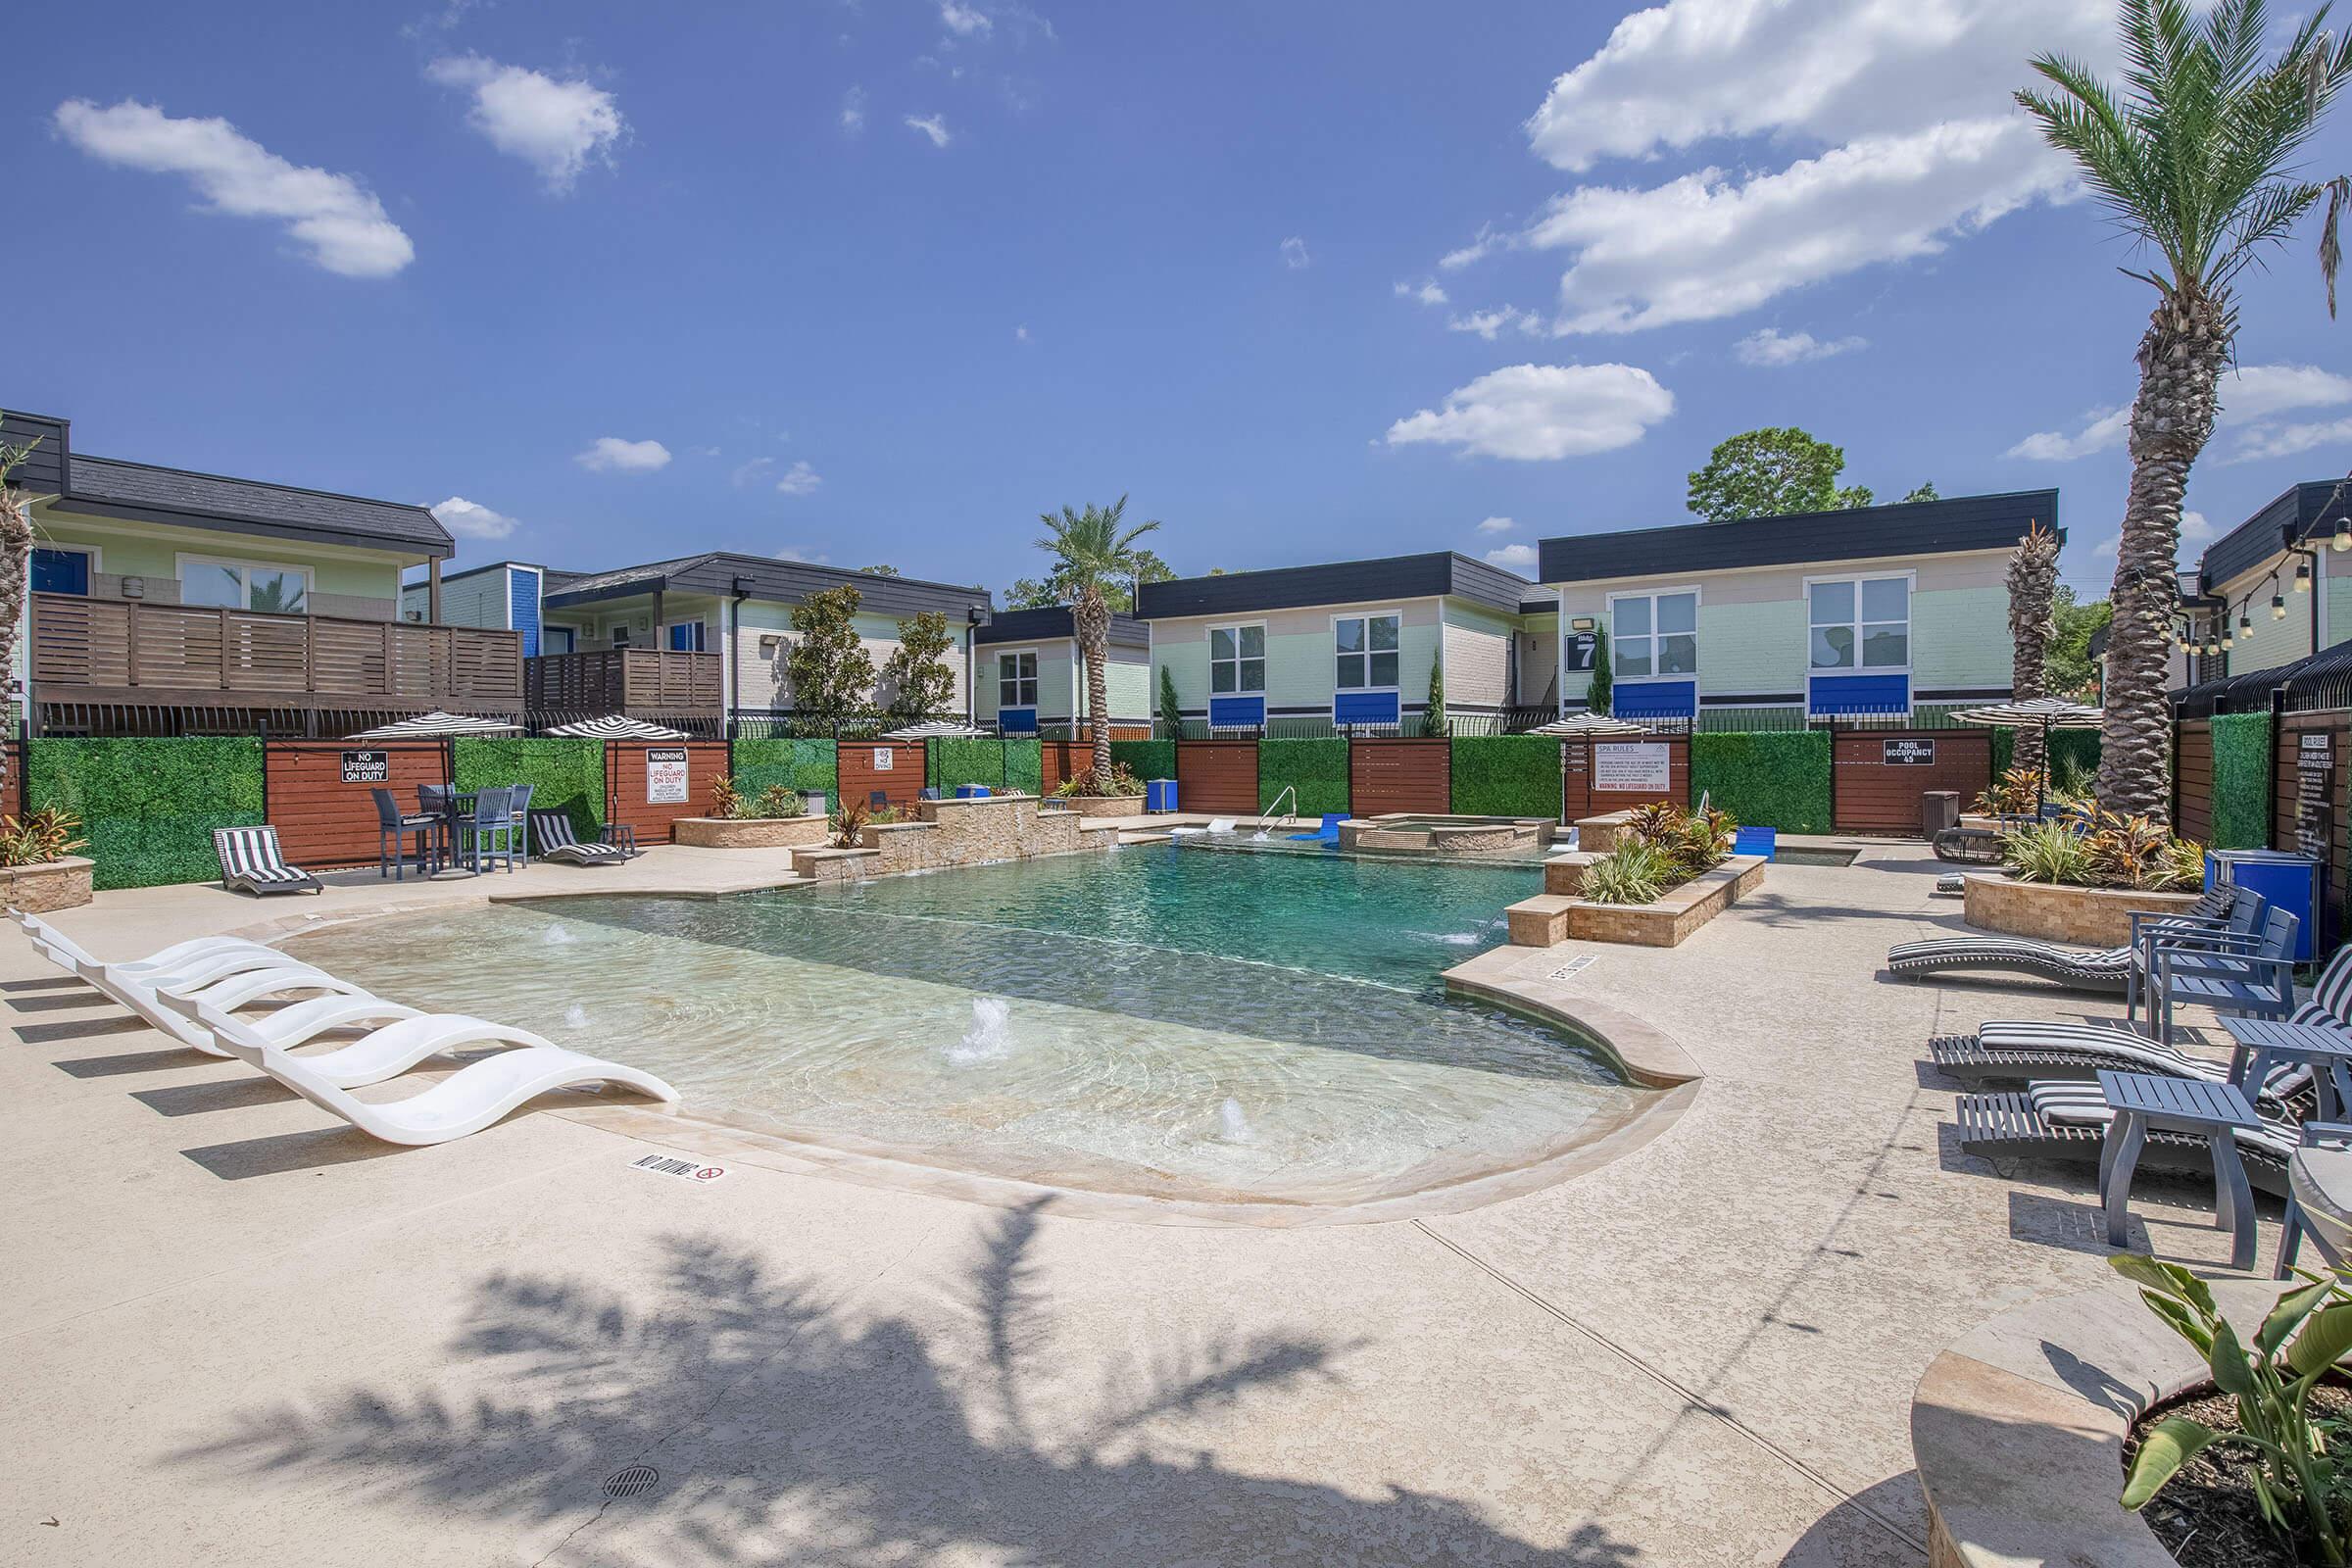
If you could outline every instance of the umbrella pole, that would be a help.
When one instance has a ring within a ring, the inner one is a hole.
[[[2046,721],[2041,726],[2041,762],[2037,770],[2037,790],[2035,819],[2038,824],[2043,814],[2049,777],[2050,754],[2049,742],[2050,726]]]

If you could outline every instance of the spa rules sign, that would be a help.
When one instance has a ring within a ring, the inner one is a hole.
[[[688,753],[684,748],[654,748],[647,751],[647,804],[683,804],[689,799]]]
[[[1661,743],[1623,743],[1601,742],[1593,745],[1592,789],[1596,793],[1617,793],[1662,795],[1669,793],[1671,781],[1670,747]]]

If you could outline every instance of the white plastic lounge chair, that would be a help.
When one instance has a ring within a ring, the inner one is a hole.
[[[225,889],[261,896],[302,892],[322,893],[322,885],[314,877],[284,861],[274,826],[215,828],[213,836]]]
[[[629,852],[614,844],[578,842],[573,831],[568,813],[560,809],[539,809],[529,811],[530,829],[539,858],[547,861],[584,866],[624,863],[630,857]]]
[[[446,1143],[490,1126],[531,1099],[562,1087],[607,1082],[636,1090],[674,1109],[678,1092],[655,1075],[550,1045],[526,1046],[470,1063],[412,1097],[392,1102],[365,1102],[317,1073],[308,1061],[271,1047],[250,1048],[228,1039],[230,1050],[320,1108],[380,1141],[412,1146]]]
[[[427,1014],[413,1008],[397,1008],[402,1016],[346,1045],[300,1058],[305,1069],[335,1089],[359,1088],[389,1080],[435,1054],[502,1047],[561,1050],[539,1034],[464,1014]],[[241,1019],[198,998],[162,999],[210,1034],[222,1053],[251,1061],[264,1049],[284,1050],[317,1033],[311,1018],[350,1011],[355,999],[325,996],[258,1019]],[[316,1008],[309,1016],[288,1018]],[[337,1021],[358,1021],[358,1014]]]
[[[39,916],[11,909],[10,913],[27,931],[38,951],[44,945],[71,960],[60,965],[72,971],[73,961],[100,962],[110,974],[144,979],[187,966],[200,960],[228,954],[262,955],[273,961],[284,961],[286,956],[273,948],[248,939],[225,937],[201,938],[177,943],[138,959],[107,961],[96,959],[69,936]]]
[[[245,971],[201,987],[184,988],[223,1010],[231,1011],[265,998],[300,992],[327,992],[368,1001],[386,1008],[396,1006],[310,966],[287,963],[279,967]],[[230,1055],[215,1043],[210,1032],[172,1010],[150,986],[110,976],[100,964],[85,961],[73,966],[84,979],[145,1022],[183,1045],[212,1055]]]

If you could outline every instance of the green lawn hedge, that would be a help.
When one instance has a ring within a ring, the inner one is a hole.
[[[1346,739],[1334,737],[1303,739],[1264,739],[1258,745],[1260,810],[1268,810],[1286,788],[1295,788],[1298,815],[1313,817],[1349,809],[1349,744]]]
[[[80,818],[97,889],[128,888],[214,880],[220,874],[210,832],[217,827],[261,824],[263,817],[263,751],[259,738],[127,738],[120,739],[41,739],[27,744],[26,808],[59,808]]]
[[[779,784],[796,792],[822,790],[830,800],[837,794],[837,749],[831,739],[745,738],[733,743],[730,765],[735,786],[746,798],[755,799],[767,788]]]
[[[1457,737],[1451,741],[1450,810],[1457,814],[1556,818],[1562,806],[1561,743],[1553,738],[1531,736],[1496,736],[1489,737]]]
[[[1830,778],[1831,741],[1826,731],[1699,732],[1690,740],[1690,791],[1694,801],[1704,794],[1713,806],[1730,813],[1741,824],[1771,827],[1793,833],[1826,833],[1832,830]]]
[[[1036,738],[998,741],[1004,752],[1004,788],[1035,795],[1042,793],[1042,743]]]
[[[529,809],[564,809],[576,835],[593,841],[600,828],[606,808],[605,743],[596,739],[565,737],[524,738],[458,737],[454,742],[456,786],[460,792],[525,784],[533,786]]]
[[[1160,740],[1130,741],[1113,740],[1111,750],[1114,764],[1122,765],[1147,782],[1152,779],[1172,779],[1176,777],[1176,742]]]
[[[2268,712],[2217,715],[2210,720],[2213,757],[2213,792],[2210,847],[2228,849],[2268,847],[2272,810],[2271,790],[2272,719]]]

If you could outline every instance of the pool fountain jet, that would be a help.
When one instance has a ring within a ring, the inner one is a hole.
[[[1231,1144],[1248,1144],[1253,1140],[1252,1129],[1238,1100],[1229,1096],[1221,1104],[1219,1114],[1221,1141]]]
[[[553,946],[572,944],[578,940],[569,929],[561,923],[549,925],[542,938],[543,944]]]
[[[972,1001],[972,1021],[962,1037],[946,1051],[949,1061],[956,1065],[974,1065],[1001,1060],[1009,1054],[1011,1044],[1008,1027],[1009,1004],[1004,998],[977,995]]]
[[[564,1021],[566,1027],[573,1030],[584,1030],[589,1026],[590,1018],[584,1006],[575,1004],[566,1008]]]

